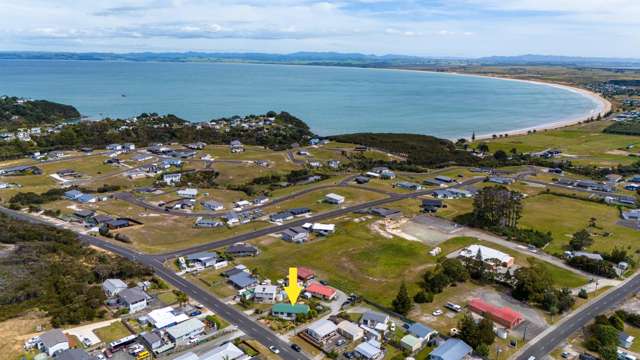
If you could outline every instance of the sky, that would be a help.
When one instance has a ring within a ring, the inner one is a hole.
[[[441,57],[471,57],[531,54],[640,58],[640,0],[345,0],[341,1],[285,0],[113,0],[0,0],[0,51],[4,51],[141,52],[186,51],[287,53],[301,51],[357,52],[371,54],[398,54]]]

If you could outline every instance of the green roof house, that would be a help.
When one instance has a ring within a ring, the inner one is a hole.
[[[310,309],[308,305],[304,304],[297,304],[293,305],[284,303],[273,304],[271,311],[272,316],[286,320],[290,320],[291,321],[296,320],[297,316],[302,315],[307,315]]]

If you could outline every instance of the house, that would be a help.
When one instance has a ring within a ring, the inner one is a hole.
[[[310,309],[308,305],[304,304],[297,304],[293,305],[285,303],[280,303],[272,305],[271,312],[272,316],[285,320],[293,321],[299,316],[304,316],[308,315]]]
[[[57,354],[69,349],[70,348],[69,343],[67,338],[64,334],[60,329],[53,329],[44,333],[39,336],[39,343],[38,348],[43,352],[52,357]]]
[[[230,151],[233,153],[237,153],[242,152],[244,151],[244,147],[242,143],[238,140],[232,140],[230,143]]]
[[[197,360],[244,360],[250,358],[243,351],[231,342],[228,342],[224,344],[202,354]],[[188,360],[187,358],[182,360]],[[178,358],[173,359],[178,360]]]
[[[228,278],[236,274],[244,272],[248,273],[246,266],[242,265],[238,265],[233,268],[222,273],[223,276]]]
[[[42,174],[42,170],[39,168],[35,166],[25,165],[20,165],[22,166],[17,166],[6,168],[0,169],[0,176],[10,176],[22,174],[29,172],[30,172],[35,175],[37,175]]]
[[[614,183],[616,183],[622,181],[623,177],[621,175],[615,174],[609,174],[605,176],[607,182]]]
[[[514,263],[514,258],[511,256],[500,251],[481,245],[474,244],[460,250],[457,256],[467,259],[473,259],[480,260],[493,267],[511,267]]]
[[[213,211],[219,211],[224,209],[224,205],[220,202],[213,200],[209,200],[201,202],[202,205],[205,209]]]
[[[304,267],[298,267],[297,275],[298,279],[299,279],[305,282],[310,280],[314,278],[316,276],[315,275],[314,271],[308,268]]]
[[[164,182],[168,185],[173,185],[180,182],[181,180],[181,173],[173,173],[169,174],[164,174],[163,177],[163,182]]]
[[[122,281],[122,280],[115,278],[111,279],[108,279],[103,282],[102,287],[107,297],[113,297],[117,295],[123,290],[127,289],[128,288],[127,284]]]
[[[379,175],[381,179],[388,180],[394,179],[396,178],[396,174],[392,171],[388,169],[387,169],[380,172]]]
[[[440,181],[433,179],[426,179],[423,181],[423,185],[431,186],[444,187],[446,186],[446,184]]]
[[[299,208],[294,208],[287,210],[296,217],[299,216],[305,215],[311,213],[311,209],[305,207],[301,207]]]
[[[245,271],[229,276],[228,280],[232,285],[238,289],[244,289],[250,286],[256,285],[258,283],[257,279]]]
[[[141,289],[137,287],[132,288],[128,288],[120,291],[117,296],[118,296],[120,304],[129,309],[129,313],[134,313],[143,309],[147,307],[147,294]]]
[[[81,203],[94,203],[98,201],[98,198],[92,195],[88,194],[82,194],[81,196],[77,198],[77,201]]]
[[[122,150],[127,151],[127,152],[135,150],[136,148],[135,144],[131,143],[126,143],[122,145]]]
[[[326,344],[333,338],[337,335],[337,327],[334,323],[330,321],[325,319],[321,319],[309,325],[304,331],[306,338],[312,340],[315,344],[322,345]]]
[[[437,209],[441,208],[444,206],[442,200],[432,199],[424,199],[421,204],[421,208],[426,212],[433,212],[437,211]]]
[[[228,247],[224,252],[234,257],[257,256],[260,252],[258,248],[250,244],[239,242],[241,243],[236,243]]]
[[[134,161],[139,162],[143,162],[149,160],[153,158],[151,155],[147,154],[139,154],[132,157],[133,162]]]
[[[215,252],[211,251],[204,251],[188,255],[185,257],[187,262],[191,265],[197,264],[203,267],[210,267],[212,266],[216,268],[221,268],[227,265],[227,261],[221,258],[219,254]],[[226,265],[218,265],[223,262]]]
[[[234,202],[234,208],[239,208],[241,209],[252,205],[251,202],[250,202],[246,200],[241,200]]]
[[[400,345],[402,349],[407,351],[411,353],[418,351],[423,345],[423,341],[420,339],[410,334],[406,334],[400,341]]]
[[[86,219],[90,218],[95,215],[95,212],[92,210],[86,210],[80,209],[75,211],[74,212],[74,216],[75,216],[82,219]]]
[[[450,338],[433,350],[430,355],[430,360],[462,360],[474,350],[466,343],[462,340],[455,338]]]
[[[370,180],[370,178],[365,176],[358,176],[353,180],[358,184],[367,184]]]
[[[115,144],[110,144],[106,146],[106,150],[113,151],[118,151],[122,150],[122,146],[121,144],[113,143]]]
[[[282,232],[282,239],[286,241],[297,243],[303,243],[309,239],[309,232],[305,229],[299,226],[297,227],[293,227],[286,230]]]
[[[167,327],[172,326],[181,322],[188,320],[189,316],[181,312],[176,311],[173,307],[170,306],[162,308],[153,310],[146,315],[145,316],[148,323],[152,325],[156,329],[163,329]]]
[[[103,224],[106,228],[114,230],[131,226],[131,224],[129,220],[125,219],[119,219],[121,218],[117,219],[113,219],[105,222]]]
[[[223,219],[226,221],[227,225],[231,226],[236,225],[240,223],[240,219],[237,213],[232,211],[222,215],[222,219]]]
[[[178,191],[177,190],[177,195],[181,197],[186,198],[192,199],[198,196],[198,190],[194,188],[186,188]]]
[[[345,199],[346,198],[342,196],[334,193],[330,193],[326,195],[325,196],[325,202],[332,204],[340,204],[344,203]]]
[[[305,223],[302,227],[313,232],[323,236],[326,236],[334,233],[335,231],[335,224],[307,223]]]
[[[254,290],[254,301],[260,303],[273,303],[276,301],[276,297],[278,290],[277,286],[273,285],[257,285]]]
[[[328,167],[332,168],[333,169],[339,169],[341,162],[338,160],[334,160],[332,159],[327,162]]]
[[[592,253],[580,251],[577,251],[573,253],[574,258],[575,257],[584,257],[588,258],[592,260],[598,261],[602,261],[604,260],[602,256],[601,255],[596,253]]]
[[[346,320],[344,320],[337,324],[337,331],[344,337],[352,341],[358,341],[364,337],[364,330],[356,324]]]
[[[640,220],[640,209],[632,209],[634,210],[624,211],[623,210],[622,215],[623,219],[628,220]]]
[[[618,336],[618,340],[619,346],[628,349],[632,346],[635,339],[636,338],[623,331],[621,331]]]
[[[383,313],[371,311],[366,311],[362,316],[360,320],[360,325],[366,326],[366,327],[380,331],[387,331],[387,325],[389,321],[389,316]]]
[[[206,147],[206,143],[202,142],[195,142],[197,143],[193,143],[185,144],[184,146],[189,149],[194,150],[201,150],[205,148]]]
[[[224,226],[224,223],[220,221],[210,218],[198,217],[194,225],[197,227],[202,228],[216,228]]]
[[[270,221],[275,222],[282,222],[291,220],[295,217],[294,216],[291,212],[287,211],[284,211],[273,214],[270,215]]]
[[[65,350],[57,354],[55,357],[56,360],[94,360],[97,359],[93,356],[89,355],[86,351],[82,349],[75,348],[71,349]]]
[[[64,197],[70,200],[76,200],[80,198],[80,197],[84,195],[83,193],[77,190],[71,190],[64,193]]]
[[[322,165],[320,161],[316,160],[309,160],[308,163],[309,166],[313,168],[320,168]]]
[[[371,214],[379,216],[384,218],[391,219],[396,219],[402,217],[402,213],[400,210],[384,208],[382,207],[371,208]]]
[[[183,161],[179,159],[171,158],[167,159],[164,159],[161,164],[163,168],[167,169],[171,167],[175,167],[178,168],[182,166],[183,165]]]
[[[408,190],[417,191],[422,189],[422,185],[415,183],[414,183],[402,181],[397,183],[393,185],[398,188]]]
[[[253,204],[256,205],[263,205],[269,202],[269,198],[265,196],[259,196],[253,200]]]
[[[487,179],[487,182],[489,182],[504,185],[509,185],[515,182],[516,181],[512,178],[504,177],[492,176]]]
[[[166,329],[166,333],[171,340],[176,343],[185,341],[190,337],[197,336],[203,333],[205,328],[205,324],[197,318],[190,318],[190,319],[173,326]]]
[[[306,287],[304,291],[315,297],[325,300],[331,301],[335,298],[337,293],[336,290],[328,286],[326,286],[316,282],[312,282]]]
[[[500,307],[489,304],[478,298],[474,298],[469,301],[469,308],[474,312],[482,316],[487,317],[496,323],[501,325],[508,329],[511,329],[517,326],[524,321],[523,315],[507,307]]]
[[[455,180],[447,176],[440,175],[435,177],[435,180],[438,181],[446,183],[453,183],[454,181]]]
[[[150,349],[153,351],[163,346],[162,336],[158,331],[154,331],[148,332],[149,331],[141,333],[140,335],[140,339],[141,337],[143,343]]]
[[[380,342],[372,339],[371,340],[359,344],[354,350],[360,357],[366,360],[376,360],[381,359],[384,355]]]
[[[420,339],[424,342],[428,342],[437,335],[437,331],[436,331],[431,328],[420,323],[414,323],[407,329],[408,333],[419,339]]]

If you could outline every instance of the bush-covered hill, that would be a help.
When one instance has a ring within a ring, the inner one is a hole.
[[[15,97],[0,97],[0,128],[4,128],[11,129],[23,127],[35,126],[43,124],[55,124],[68,119],[75,119],[80,117],[80,114],[76,108],[70,105],[61,104],[44,100],[25,100]]]

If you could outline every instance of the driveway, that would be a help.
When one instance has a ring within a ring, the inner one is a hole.
[[[108,326],[115,322],[121,321],[118,319],[110,319],[112,320],[103,321],[65,330],[64,331],[65,333],[76,336],[80,341],[87,338],[91,341],[91,346],[100,343],[101,341],[98,337],[93,331],[96,329]]]

